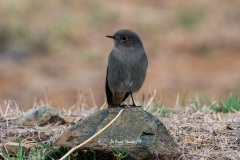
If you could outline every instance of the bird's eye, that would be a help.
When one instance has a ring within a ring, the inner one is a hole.
[[[127,36],[123,36],[119,38],[123,41],[125,41],[129,38]]]

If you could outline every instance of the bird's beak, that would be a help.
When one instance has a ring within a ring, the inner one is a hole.
[[[116,39],[116,36],[107,35],[106,37],[114,39]]]

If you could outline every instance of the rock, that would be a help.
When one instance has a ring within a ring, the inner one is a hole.
[[[114,159],[113,151],[113,147],[121,152],[124,150],[129,154],[124,159],[166,159],[166,160],[177,159],[181,156],[181,152],[179,150],[177,145],[162,122],[157,118],[152,115],[141,108],[125,108],[120,116],[112,125],[99,135],[91,141],[81,148],[77,150],[79,158],[83,157],[83,153],[87,151],[94,151],[96,155],[96,159]],[[67,148],[69,149],[76,146],[80,144],[89,138],[108,124],[119,112],[122,108],[112,108],[98,111],[98,112],[73,126],[61,136],[55,145],[61,148]]]
[[[37,125],[41,126],[46,124],[55,122],[59,121],[63,121],[62,118],[59,117],[58,111],[54,108],[49,106],[43,105],[35,109],[32,109],[28,111],[20,117],[16,119],[13,123],[18,125],[29,126],[33,126]]]

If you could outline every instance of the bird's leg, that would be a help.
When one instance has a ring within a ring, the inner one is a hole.
[[[117,106],[117,101],[116,92],[114,92],[114,95],[115,105],[112,106],[112,108],[116,108],[120,106],[118,104]]]
[[[116,107],[124,108],[127,106],[125,105],[118,105],[117,100],[116,92],[114,93],[115,101],[115,105],[111,107],[114,108],[118,108]]]
[[[132,94],[132,92],[130,92],[130,93],[132,100],[133,104],[129,106],[134,107],[140,107],[142,106],[137,106],[134,101]]]

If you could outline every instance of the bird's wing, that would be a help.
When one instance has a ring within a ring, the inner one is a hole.
[[[111,105],[112,103],[113,94],[110,89],[108,83],[108,78],[107,80],[108,72],[108,67],[107,69],[106,80],[105,85],[105,89],[107,100],[108,105]]]

